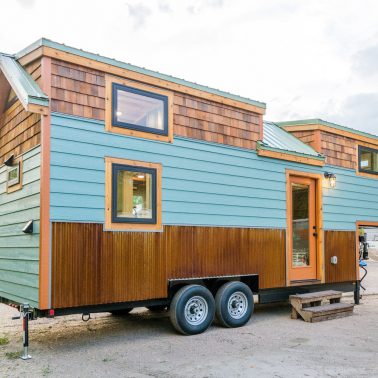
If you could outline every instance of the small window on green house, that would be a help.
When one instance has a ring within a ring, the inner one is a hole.
[[[18,165],[13,166],[8,169],[8,177],[7,181],[8,187],[19,184],[20,182],[20,163],[16,164]]]
[[[359,171],[362,172],[378,175],[378,150],[362,146],[359,146]]]

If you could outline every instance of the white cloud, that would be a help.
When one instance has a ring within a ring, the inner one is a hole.
[[[378,135],[378,92],[374,93],[364,93],[352,95],[344,100],[338,112],[334,114],[330,113],[328,116],[329,120],[342,125],[348,125],[348,126]]]
[[[362,50],[357,52],[354,57],[354,61],[353,68],[356,73],[362,76],[367,78],[378,74],[378,43],[377,45],[371,46]]]
[[[36,0],[16,0],[19,4],[21,6],[25,8],[30,8],[34,6],[36,2]]]
[[[152,10],[148,7],[142,4],[143,3],[132,4],[128,3],[129,13],[131,17],[134,21],[134,26],[136,30],[145,24],[147,18],[152,14]]]
[[[198,14],[200,13],[207,8],[219,8],[223,6],[224,4],[224,0],[191,0],[189,1],[188,2],[187,11],[192,14]]]
[[[158,3],[158,7],[161,12],[165,12],[168,13],[172,12],[172,9],[170,5],[167,1],[159,1]]]

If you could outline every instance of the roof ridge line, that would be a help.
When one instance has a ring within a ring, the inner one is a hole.
[[[368,132],[357,129],[347,126],[342,125],[332,122],[324,120],[320,118],[315,118],[311,119],[296,120],[290,121],[276,122],[277,125],[282,128],[285,126],[310,125],[317,124],[334,128],[339,130],[346,131],[359,135],[365,136],[374,139],[378,139],[378,135]]]
[[[266,109],[266,103],[239,95],[233,94],[229,92],[193,82],[156,71],[148,69],[101,55],[59,43],[43,37],[23,49],[15,55],[16,59],[19,59],[39,47],[44,46],[52,48],[77,55],[100,62],[127,69],[143,74],[179,84],[196,89],[231,99],[236,101],[255,106],[262,109]]]

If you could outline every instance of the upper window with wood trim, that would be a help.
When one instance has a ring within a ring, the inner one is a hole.
[[[159,230],[161,227],[161,165],[154,163],[147,163],[128,160],[124,159],[106,158],[106,196],[107,200],[106,213],[106,228],[120,230]]]
[[[359,166],[359,170],[360,172],[378,175],[378,149],[375,149],[359,145],[358,148]]]
[[[173,133],[172,126],[172,96],[171,92],[154,87],[122,79],[107,76],[106,81],[107,90],[106,119],[106,127],[107,131],[115,132],[127,135],[132,136],[171,142]]]
[[[168,97],[163,95],[153,93],[123,85],[112,83],[112,96],[113,100],[112,107],[112,115],[113,125],[132,129],[164,135],[168,135]]]

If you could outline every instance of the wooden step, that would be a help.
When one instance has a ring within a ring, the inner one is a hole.
[[[306,303],[337,299],[341,298],[342,294],[342,292],[331,290],[327,290],[325,291],[317,292],[302,294],[291,295],[289,298],[290,302],[295,301],[297,301],[303,304]]]
[[[304,308],[303,311],[311,313],[315,316],[331,313],[335,312],[336,311],[344,311],[353,310],[354,306],[353,304],[345,303],[334,303],[332,304],[328,304],[320,306]]]
[[[306,321],[316,322],[338,318],[346,316],[352,315],[354,307],[354,304],[342,303],[334,303],[332,304],[328,304],[320,306],[304,308],[302,310],[304,317],[309,319]],[[307,318],[306,314],[310,315]]]
[[[292,295],[289,297],[292,308],[291,318],[296,319],[300,317],[307,322],[314,322],[337,318],[352,314],[354,306],[354,304],[340,303],[342,292],[331,290],[302,294]]]

